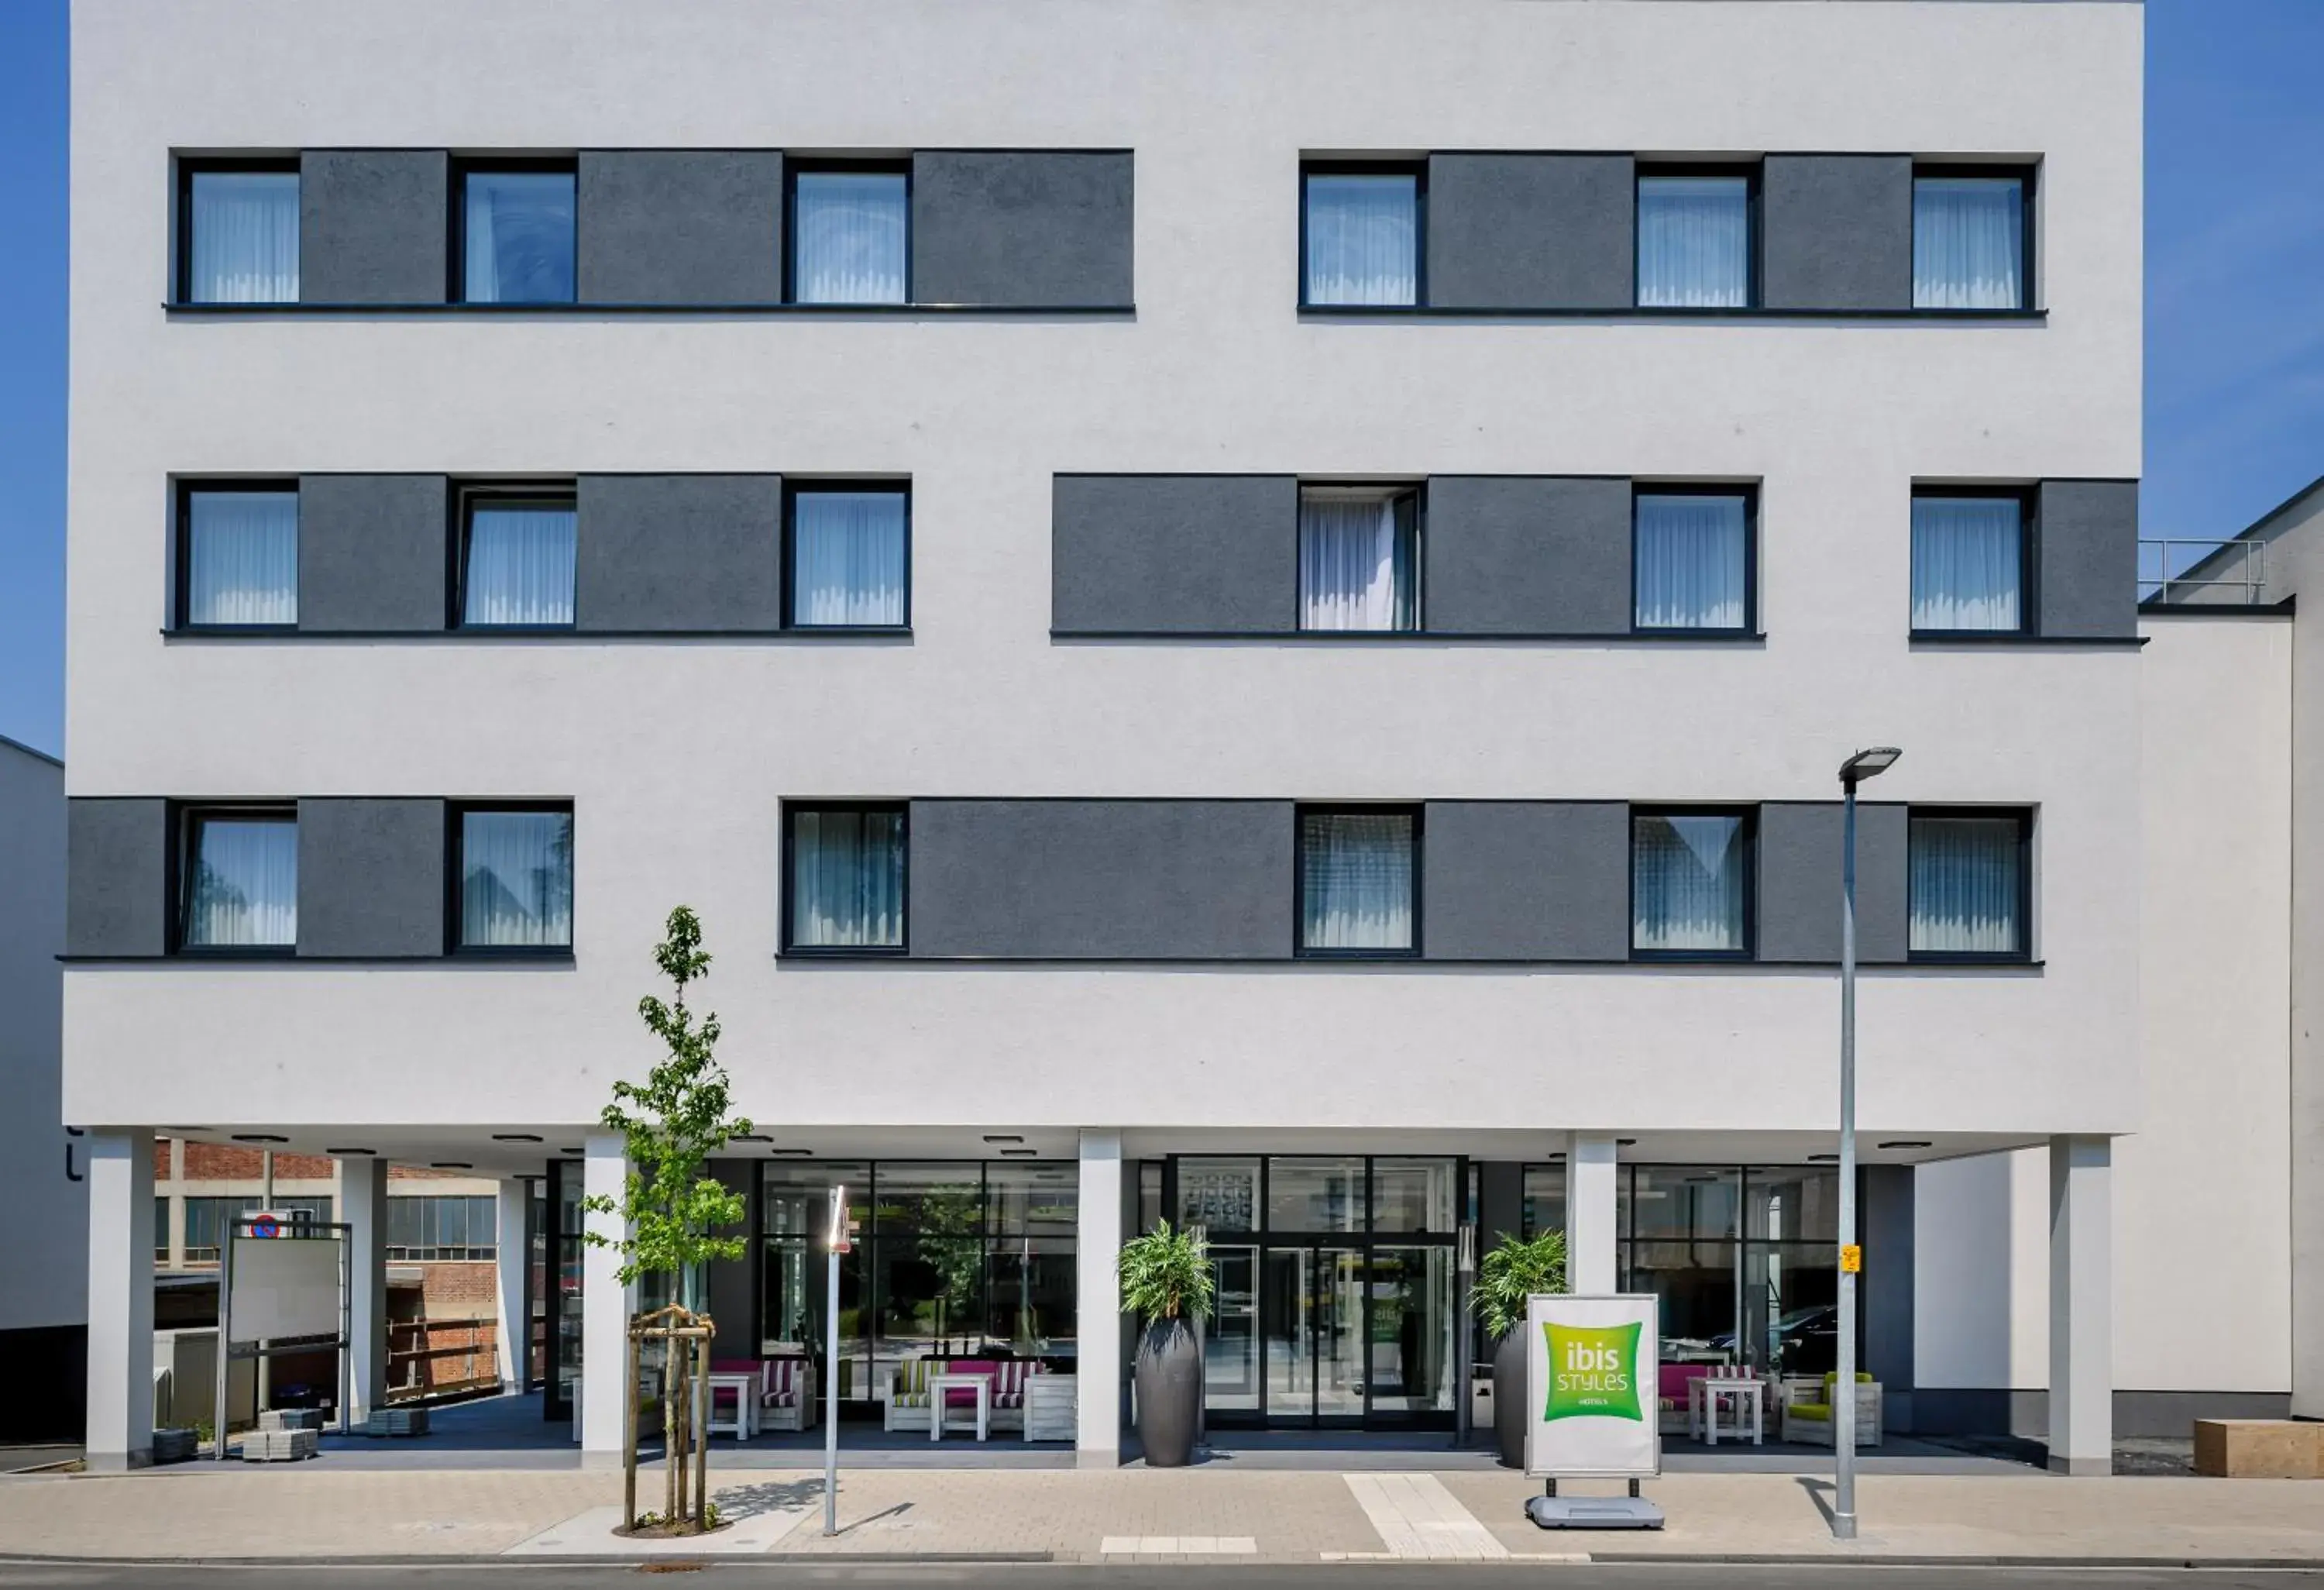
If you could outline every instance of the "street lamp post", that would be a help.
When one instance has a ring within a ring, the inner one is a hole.
[[[1856,799],[1857,784],[1888,769],[1902,753],[1896,747],[1876,747],[1857,752],[1839,770],[1844,795],[1841,960],[1841,1031],[1840,1077],[1838,1339],[1836,1372],[1831,1402],[1836,1465],[1836,1493],[1831,1528],[1835,1539],[1854,1539],[1858,1534],[1855,1493],[1857,1390],[1857,1275],[1859,1261],[1856,1225],[1855,1040],[1856,922],[1855,918]]]

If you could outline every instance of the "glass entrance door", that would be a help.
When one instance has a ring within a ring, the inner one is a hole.
[[[1365,1412],[1363,1253],[1354,1247],[1269,1247],[1264,1252],[1260,1311],[1265,1341],[1266,1416],[1271,1424],[1357,1422]]]
[[[1212,1317],[1204,1324],[1206,1408],[1213,1413],[1255,1415],[1261,1411],[1259,1249],[1254,1245],[1213,1245],[1210,1250],[1215,1291]]]

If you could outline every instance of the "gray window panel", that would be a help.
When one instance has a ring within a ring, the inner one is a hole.
[[[583,476],[577,483],[576,627],[582,631],[770,632],[780,627],[781,478],[777,476]]]
[[[1425,957],[1434,959],[1622,961],[1628,957],[1629,851],[1628,807],[1620,802],[1428,802],[1425,817],[1426,853],[1423,879]]]
[[[446,301],[448,276],[449,164],[444,151],[307,151],[300,158],[300,299],[301,302],[337,304],[439,304]]]
[[[1913,172],[1910,156],[1866,154],[1769,154],[1762,172],[1763,304],[1775,310],[1829,310],[1909,309],[1913,301]]]
[[[1628,307],[1633,300],[1636,162],[1631,154],[1439,153],[1429,158],[1426,236],[1428,296],[1432,307],[1458,309],[1599,309]]]
[[[1293,806],[1288,802],[1153,801],[914,801],[910,813],[910,944],[913,956],[1083,959],[1190,958],[1283,960],[1291,956],[1294,930]]]
[[[1038,307],[1131,307],[1133,303],[1133,156],[1128,152],[921,152],[913,157],[910,235],[912,296],[918,302]]]
[[[1839,801],[1764,804],[1759,809],[1757,957],[1762,960],[1837,964],[1840,959],[1844,813]],[[1904,806],[1859,802],[1858,809],[1857,903],[1858,957],[1860,964],[1902,963],[1906,956],[1907,811]]]
[[[1053,485],[1053,627],[1089,633],[1286,633],[1297,630],[1297,482],[1290,476],[1058,476]]]
[[[168,893],[169,820],[166,801],[149,799],[74,798],[68,804],[68,884],[65,952],[78,957],[159,957],[168,950]]]
[[[775,151],[627,151],[582,153],[578,158],[578,292],[583,303],[741,305],[779,302],[782,291],[783,159]]]
[[[1428,629],[1445,633],[1626,634],[1631,630],[1631,485],[1626,480],[1548,477],[1436,476],[1429,481],[1424,584]]]
[[[2039,633],[2048,637],[2126,638],[2136,634],[2138,484],[2135,480],[2048,480],[2040,485],[2035,527],[2037,566],[2035,583]]]
[[[446,628],[449,484],[445,476],[410,475],[328,475],[300,477],[298,625],[302,631],[402,633],[438,632]]]
[[[433,958],[445,954],[446,812],[441,800],[302,799],[299,803],[299,955],[393,958]]]

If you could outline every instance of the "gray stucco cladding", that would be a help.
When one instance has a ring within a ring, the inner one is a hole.
[[[913,956],[1083,959],[1288,959],[1293,949],[1294,807],[1289,801],[1076,800],[913,801],[910,810],[909,941]]]
[[[1423,874],[1424,955],[1430,959],[1620,961],[1627,958],[1629,945],[1628,809],[1621,802],[1526,802],[1441,801],[1425,808]]]
[[[1769,802],[1759,807],[1757,848],[1757,924],[1756,955],[1759,960],[1837,964],[1840,959],[1843,813],[1840,802]],[[1859,801],[1858,812],[1857,913],[1858,961],[1867,964],[1903,962],[1907,948],[1907,808]]]
[[[166,802],[157,799],[74,798],[68,802],[68,826],[66,954],[86,957],[152,957],[168,953],[170,903],[168,897],[169,813]]]
[[[583,631],[770,633],[780,626],[780,476],[582,476],[576,488],[576,629]]]
[[[1098,633],[1287,633],[1297,628],[1297,483],[1290,476],[1057,476],[1053,482],[1052,625],[1057,630]]]
[[[302,957],[432,958],[446,953],[446,807],[440,799],[301,799],[298,804],[298,954]]]
[[[1633,301],[1636,162],[1628,153],[1440,153],[1430,156],[1427,177],[1426,275],[1431,307],[1462,309],[1601,309],[1627,307]]]
[[[308,151],[300,156],[300,301],[310,304],[427,304],[446,302],[448,279],[449,162],[444,151]]]
[[[2034,590],[2040,634],[2064,637],[2133,637],[2137,632],[2138,482],[2132,480],[2059,480],[2042,482],[2036,513],[2036,566]]]
[[[1762,172],[1763,259],[1762,301],[1768,309],[1810,310],[1909,309],[1912,303],[1913,183],[1910,156],[1875,154],[1769,154]]]
[[[1447,633],[1616,634],[1632,628],[1631,485],[1629,481],[1570,477],[1436,476],[1428,483],[1426,522],[1423,536],[1425,629]]]
[[[447,628],[450,489],[446,476],[410,475],[323,475],[300,477],[298,536],[299,626],[301,631],[397,633],[439,632]]]
[[[583,152],[578,157],[577,294],[584,303],[743,305],[779,302],[782,293],[784,157],[775,151],[653,151]]]
[[[913,156],[910,234],[912,297],[918,302],[1026,307],[1132,307],[1134,243],[1133,156],[1128,152],[929,151]]]

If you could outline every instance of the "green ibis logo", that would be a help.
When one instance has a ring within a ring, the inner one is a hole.
[[[1570,1327],[1545,1321],[1543,1327],[1548,1348],[1549,1386],[1542,1418],[1545,1422],[1563,1418],[1589,1416],[1644,1420],[1636,1371],[1642,1325],[1635,1322],[1609,1327]]]

